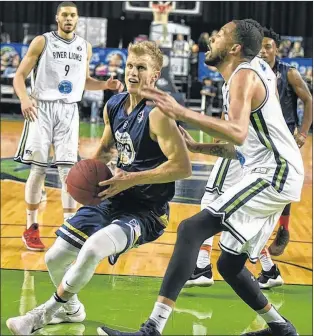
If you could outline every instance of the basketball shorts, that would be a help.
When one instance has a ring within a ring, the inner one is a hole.
[[[208,206],[216,199],[221,195],[227,190],[242,179],[243,175],[243,169],[239,161],[230,159],[218,158],[210,174],[201,203],[201,211]]]
[[[17,151],[14,158],[15,161],[27,164],[33,164],[47,168],[48,163],[49,153],[51,145],[54,145],[55,159],[55,164],[74,165],[77,161],[79,130],[79,115],[77,103],[67,104],[60,101],[37,101],[38,109],[37,108],[38,118],[33,122],[25,121],[24,127]]]
[[[129,249],[155,240],[163,234],[164,230],[168,224],[169,217],[168,212],[159,217],[153,212],[147,209],[144,209],[136,205],[127,207],[118,202],[114,202],[106,200],[97,206],[84,206],[80,208],[74,216],[70,218],[57,230],[56,235],[61,237],[74,246],[80,249],[88,238],[96,232],[105,227],[111,224],[119,225],[123,229],[127,236],[128,241],[126,249],[122,253]]]
[[[268,180],[266,176],[258,173],[252,173],[244,176],[241,181],[229,188],[206,208],[212,215],[221,217],[222,223],[227,229],[222,232],[219,245],[221,249],[233,254],[239,254],[246,253],[252,263],[256,262],[262,249],[266,244],[271,235],[284,208],[291,200],[281,193],[277,192]]]

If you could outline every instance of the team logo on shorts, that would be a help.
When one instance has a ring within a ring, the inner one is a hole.
[[[61,81],[58,86],[59,92],[63,94],[68,94],[72,92],[72,88],[73,86],[71,82],[66,80],[62,81]]]

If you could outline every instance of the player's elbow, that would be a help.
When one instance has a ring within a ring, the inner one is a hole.
[[[247,136],[247,132],[241,131],[238,132],[237,131],[234,137],[233,136],[233,141],[234,145],[238,146],[242,146],[243,145],[245,141]]]
[[[184,179],[190,177],[192,174],[192,168],[190,162],[182,162],[178,167],[178,174],[180,175],[179,179]]]

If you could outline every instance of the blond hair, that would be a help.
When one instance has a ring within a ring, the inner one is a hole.
[[[128,49],[128,54],[133,53],[139,56],[142,55],[148,55],[152,58],[153,62],[153,67],[158,71],[162,70],[163,60],[163,55],[161,51],[155,42],[151,41],[139,41],[141,42],[137,42],[134,44],[130,43]]]

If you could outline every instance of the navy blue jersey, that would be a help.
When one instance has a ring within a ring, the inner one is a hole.
[[[115,143],[118,153],[118,158],[117,167],[128,172],[138,172],[153,169],[165,162],[167,159],[161,150],[157,142],[153,141],[150,136],[149,119],[149,115],[153,107],[146,105],[146,100],[144,99],[138,104],[130,114],[126,114],[125,104],[129,95],[126,91],[112,97],[107,103],[107,110],[110,124]],[[137,185],[123,192],[117,197],[120,201],[121,197],[127,202],[143,206],[152,210],[159,215],[163,215],[168,207],[167,202],[173,198],[175,190],[175,182],[168,183]]]
[[[297,101],[298,97],[292,87],[288,82],[288,71],[294,67],[287,63],[282,62],[277,58],[273,70],[277,77],[277,87],[280,99],[280,102],[284,117],[285,120],[288,126],[290,125],[296,127],[298,122],[297,111]]]

